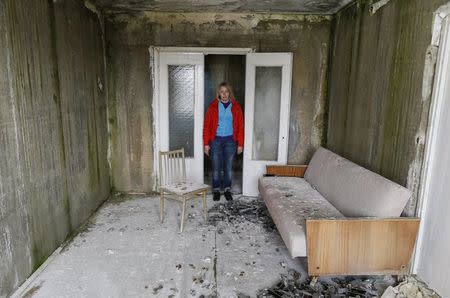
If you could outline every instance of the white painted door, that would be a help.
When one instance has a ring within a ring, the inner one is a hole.
[[[287,164],[290,102],[291,92],[292,53],[248,53],[246,61],[245,132],[243,182],[243,194],[249,196],[258,196],[258,180],[265,172],[266,165]]]
[[[422,221],[419,236],[415,268],[414,272],[432,288],[438,292],[442,297],[450,297],[450,285],[449,281],[450,269],[450,215],[450,140],[449,136],[450,130],[450,15],[443,20],[440,46],[434,85],[429,132],[425,162],[425,170],[423,176],[423,205],[421,212]]]
[[[163,52],[159,54],[159,94],[160,98],[159,103],[159,130],[160,150],[165,151],[185,148],[186,164],[186,173],[189,180],[201,183],[203,183],[203,148],[202,144],[204,93],[203,87],[204,81],[204,57],[203,53],[187,53]]]

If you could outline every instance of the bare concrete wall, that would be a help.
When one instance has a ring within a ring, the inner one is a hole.
[[[148,46],[243,47],[254,48],[258,52],[294,52],[289,155],[289,163],[298,164],[307,162],[316,148],[325,141],[327,75],[330,39],[330,17],[279,14],[197,13],[168,13],[146,12],[133,15],[109,15],[110,22],[107,26],[108,75],[110,90],[110,118],[112,145],[112,176],[114,188],[119,191],[149,191],[153,190],[152,113],[152,82],[150,76]]]
[[[369,14],[369,5],[372,1],[360,0],[337,14],[334,26],[335,30],[330,77],[329,100],[329,116],[327,136],[327,146],[332,150],[368,168],[413,190],[414,196],[405,210],[405,214],[411,215],[415,214],[418,188],[428,116],[429,100],[422,100],[422,84],[425,59],[431,40],[431,28],[434,12],[446,0],[432,0],[428,1],[414,0],[409,1],[393,0],[373,15]]]
[[[97,16],[82,6],[78,0],[51,1],[1,0],[0,5],[0,97],[0,297],[5,297],[22,283],[107,197],[110,191],[106,150],[108,145],[105,92],[101,92],[97,86],[98,80],[105,82],[104,73],[101,30]]]

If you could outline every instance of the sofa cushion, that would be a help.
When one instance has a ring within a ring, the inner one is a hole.
[[[309,182],[313,187],[343,214],[348,217],[396,217],[400,216],[411,195],[409,190],[342,157],[324,148],[319,148],[314,155],[309,164],[305,174],[305,180]]]
[[[302,178],[284,177],[263,177],[259,179],[259,191],[280,234],[292,257],[297,257],[306,256],[306,219],[327,218],[341,218],[344,216],[315,190]]]

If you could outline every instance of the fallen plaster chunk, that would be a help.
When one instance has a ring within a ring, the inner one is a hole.
[[[159,283],[158,286],[154,287],[153,289],[153,293],[154,295],[158,294],[159,291],[164,287],[162,283]]]
[[[397,294],[399,294],[398,290],[391,286],[389,286],[384,293],[382,297],[383,298],[396,298]]]
[[[391,286],[387,288],[381,298],[439,298],[440,296],[432,290],[427,287],[424,283],[411,276],[409,276],[402,282],[395,287]]]

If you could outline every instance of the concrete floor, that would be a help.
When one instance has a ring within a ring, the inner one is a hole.
[[[163,224],[159,223],[158,212],[159,201],[157,197],[118,197],[108,200],[89,221],[81,231],[46,263],[39,273],[34,275],[16,292],[15,297],[197,297],[202,296],[237,297],[241,294],[255,296],[258,290],[274,285],[280,278],[280,274],[286,274],[293,269],[300,272],[305,276],[301,262],[290,257],[277,231],[270,227],[270,220],[264,219],[265,208],[259,199],[240,197],[228,205],[221,201],[219,205],[208,198],[209,220],[205,223],[201,217],[201,203],[193,201],[190,207],[184,233],[179,233],[179,203],[172,201],[166,202],[166,216]],[[249,206],[258,206],[260,216],[244,215]]]

